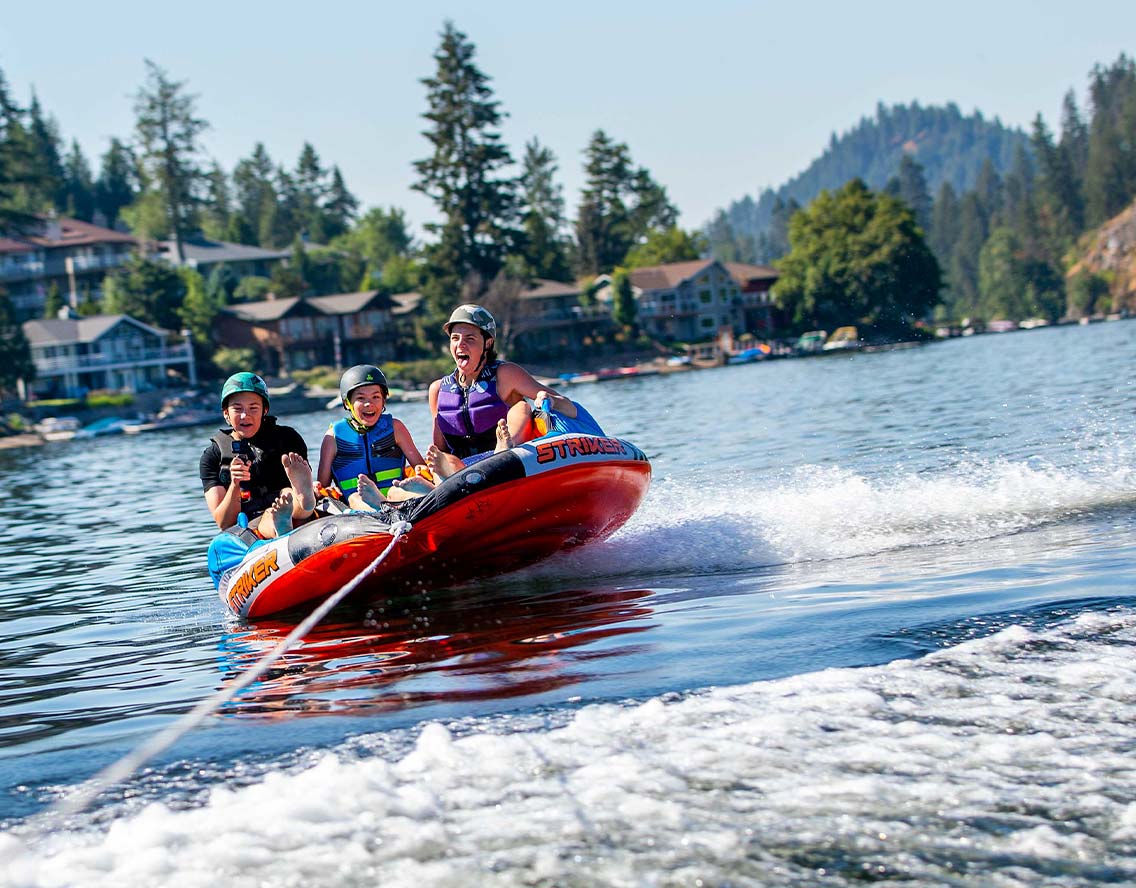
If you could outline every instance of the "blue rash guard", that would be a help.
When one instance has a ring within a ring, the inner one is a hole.
[[[358,489],[358,475],[369,475],[385,495],[394,481],[403,477],[407,459],[395,440],[393,418],[385,412],[374,426],[361,433],[355,429],[347,419],[340,420],[331,426],[336,442],[336,453],[331,468],[332,477],[343,493],[348,495]]]

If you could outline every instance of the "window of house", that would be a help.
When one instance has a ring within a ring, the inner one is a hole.
[[[708,329],[713,329],[715,325],[714,317],[709,316],[705,316],[700,319],[700,327]]]

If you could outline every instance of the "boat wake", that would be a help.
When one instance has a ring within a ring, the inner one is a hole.
[[[807,466],[774,483],[752,477],[676,483],[674,478],[657,477],[639,512],[622,530],[605,543],[568,552],[523,575],[581,579],[728,573],[778,565],[841,560],[890,552],[995,539],[1136,505],[1136,470],[1126,465],[1071,471],[1033,460],[1022,462],[1004,461],[965,464],[938,475],[905,474],[874,480],[840,468]]]

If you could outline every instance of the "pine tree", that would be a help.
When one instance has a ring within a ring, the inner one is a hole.
[[[5,77],[0,70],[0,233],[18,233],[28,230],[33,222],[33,218],[19,203],[19,197],[30,182],[30,157],[28,151],[22,111],[11,98]]]
[[[95,186],[90,167],[77,141],[73,140],[70,150],[64,160],[64,204],[62,211],[68,215],[89,222],[93,220],[95,209]]]
[[[582,190],[576,223],[578,274],[593,275],[613,269],[626,255],[633,242],[630,213],[625,201],[632,175],[632,168],[629,150],[626,145],[613,142],[603,130],[596,130],[585,150],[585,184]]]
[[[21,323],[17,320],[14,308],[6,290],[0,286],[0,390],[9,390],[20,380],[30,381],[36,374],[29,343],[23,331]]]
[[[232,177],[236,200],[237,212],[247,227],[251,240],[242,239],[238,242],[255,244],[264,247],[276,247],[275,234],[276,230],[277,194],[275,183],[275,167],[264,145],[257,142],[250,157],[239,161],[236,165]]]
[[[355,219],[359,208],[358,200],[347,188],[340,170],[338,166],[332,166],[331,181],[323,208],[325,232],[329,242],[336,237],[348,231]]]
[[[446,22],[435,57],[436,74],[421,81],[427,88],[428,111],[422,115],[431,125],[424,134],[433,148],[431,156],[413,163],[419,177],[413,187],[432,199],[443,221],[427,224],[426,229],[439,238],[427,248],[428,296],[435,314],[441,316],[466,280],[480,280],[482,290],[495,278],[517,237],[514,227],[516,212],[516,183],[503,173],[513,161],[499,131],[503,116],[486,75],[474,64],[475,46],[450,22]]]
[[[109,149],[102,157],[99,176],[94,185],[94,199],[95,211],[101,214],[104,224],[112,228],[116,226],[122,209],[132,204],[137,197],[139,185],[136,162],[129,148],[116,138],[112,138]]]
[[[304,142],[292,180],[295,184],[296,222],[300,231],[313,243],[326,243],[328,239],[324,221],[323,206],[329,192],[328,175],[322,166],[318,154],[310,143]]]
[[[554,179],[558,168],[554,153],[535,139],[526,144],[520,183],[522,195],[522,229],[524,234],[523,255],[533,276],[558,281],[568,281],[571,277],[567,251],[567,242],[563,235],[565,224],[562,188]]]
[[[1088,222],[1095,225],[1107,220],[1127,206],[1136,192],[1136,108],[1136,65],[1123,54],[1108,69],[1097,66],[1091,75],[1090,92],[1093,111],[1089,132],[1085,180],[1086,202]]]
[[[45,118],[37,98],[33,95],[28,114],[29,122],[27,133],[28,147],[32,161],[32,179],[25,198],[25,207],[32,212],[42,213],[50,211],[64,212],[66,208],[66,189],[60,138],[57,125],[53,119]]]
[[[229,179],[220,164],[213,162],[209,170],[204,176],[206,195],[201,207],[201,230],[206,237],[216,240],[224,240],[229,229],[232,212],[232,203]]]
[[[896,175],[889,180],[885,187],[884,191],[901,200],[912,210],[919,225],[926,232],[930,231],[932,202],[928,190],[927,183],[923,168],[910,154],[905,152],[901,158]]]
[[[139,158],[147,186],[158,191],[167,216],[179,263],[184,261],[184,241],[197,227],[197,189],[202,176],[198,163],[199,148],[198,137],[209,126],[204,120],[196,117],[195,98],[184,92],[184,82],[173,82],[165,71],[147,59],[147,84],[138,91],[135,102],[136,130],[139,146]]]

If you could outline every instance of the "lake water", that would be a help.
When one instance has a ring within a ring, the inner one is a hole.
[[[611,539],[488,583],[342,607],[262,679],[89,809],[62,820],[50,806],[229,682],[286,634],[292,623],[243,624],[227,615],[210,584],[203,557],[212,529],[196,477],[208,428],[0,452],[0,478],[12,497],[3,515],[0,600],[0,886],[862,885],[1071,886],[1136,882],[1136,321],[965,338],[901,351],[757,364],[567,388],[611,432],[639,444],[653,460],[654,482],[640,511]],[[426,407],[393,405],[422,447],[430,440]],[[287,417],[315,450],[331,413]]]

